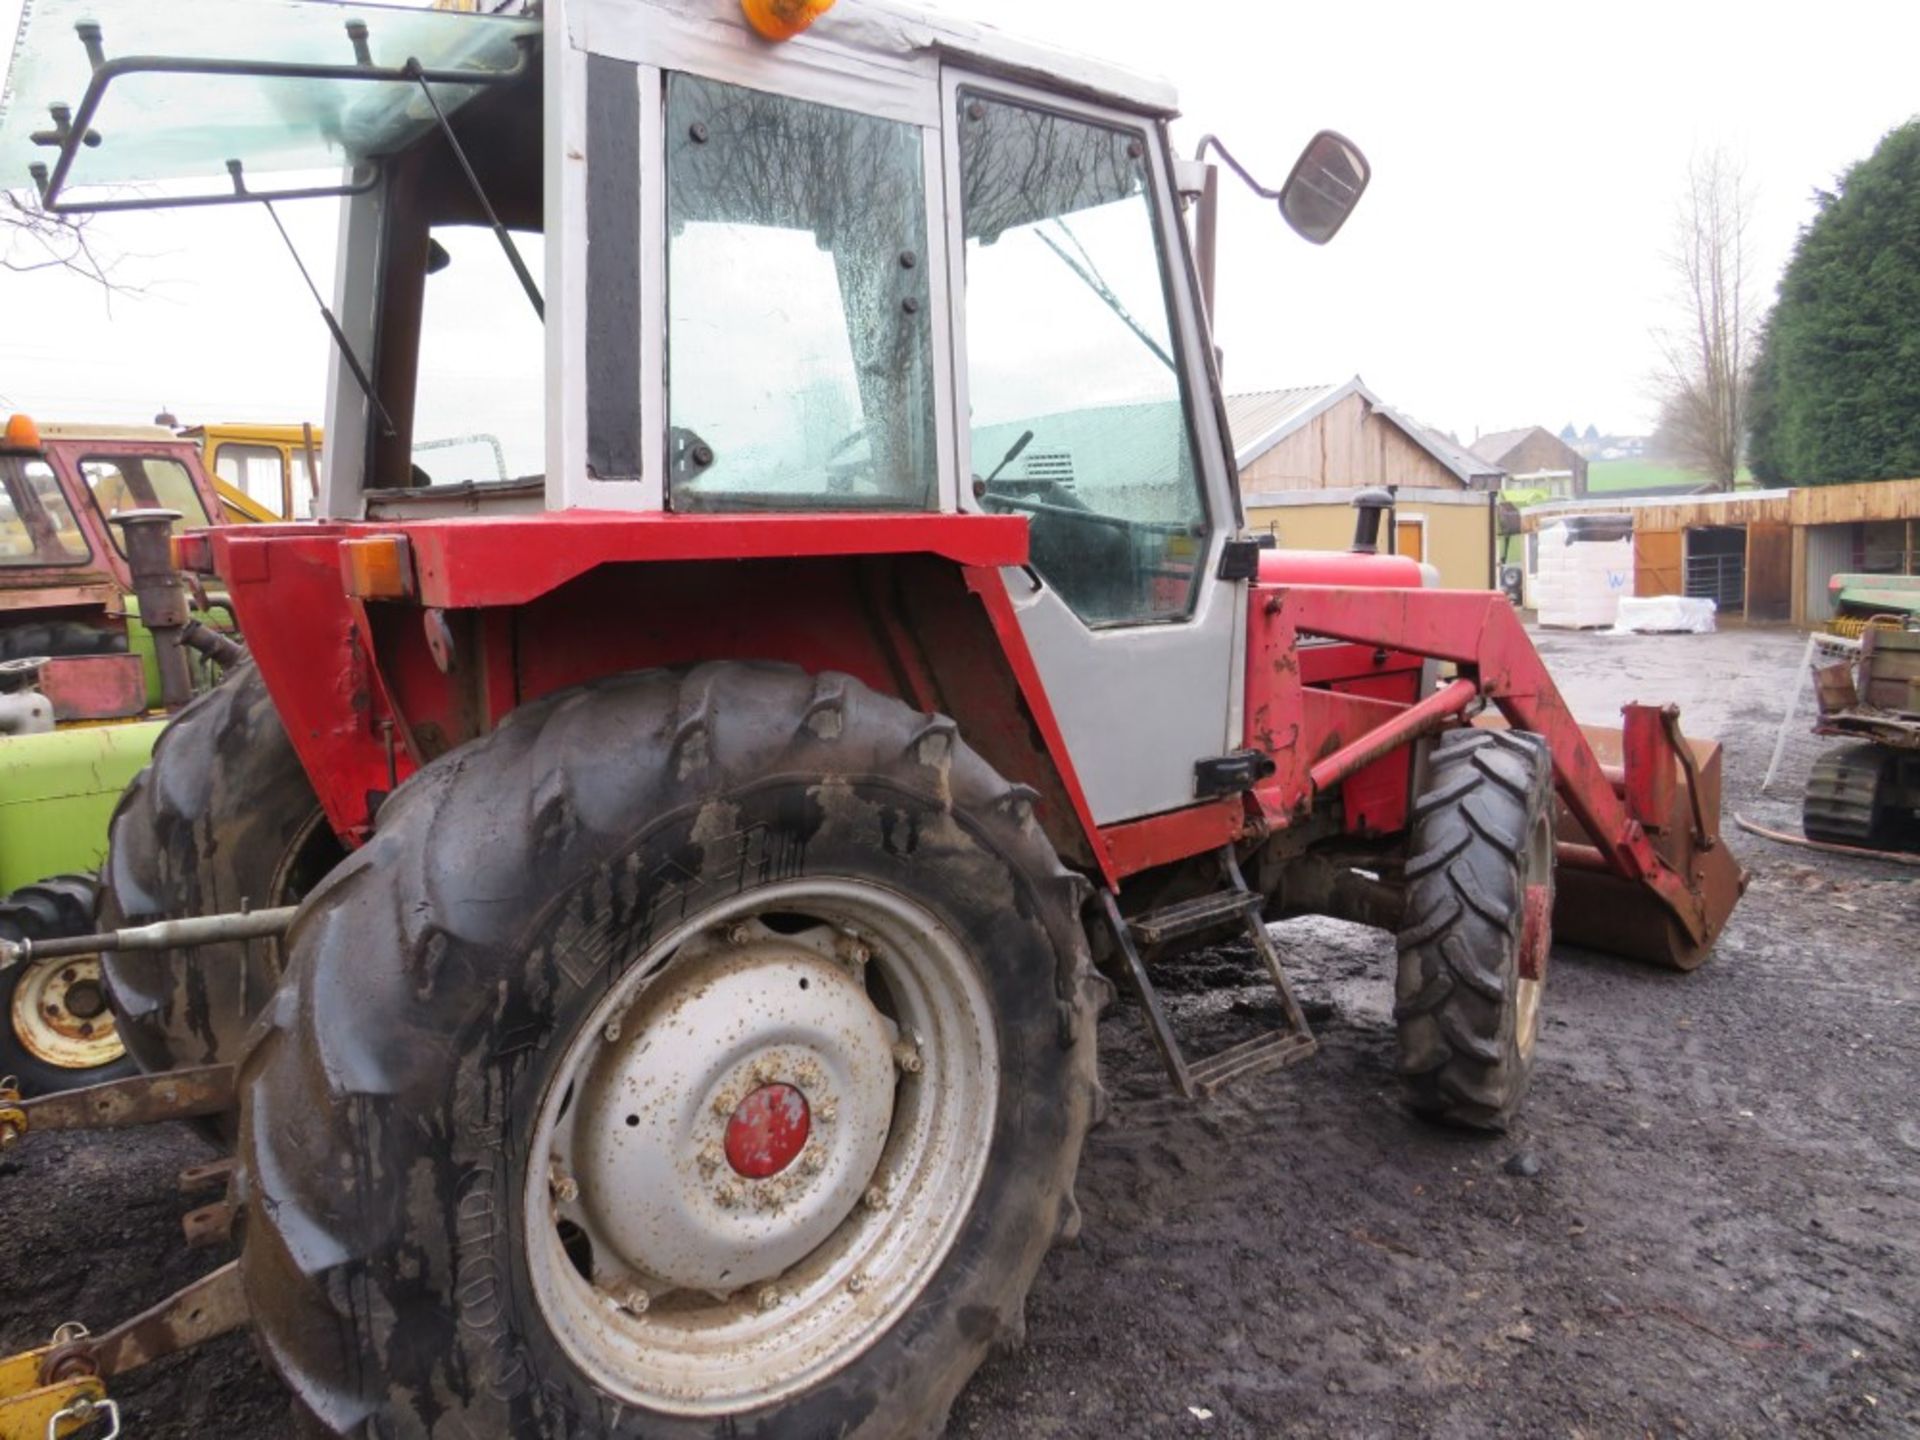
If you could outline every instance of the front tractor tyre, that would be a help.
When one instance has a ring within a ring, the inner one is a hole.
[[[150,763],[127,788],[113,817],[102,907],[103,928],[295,904],[345,852],[331,829],[258,671],[251,663],[235,667],[218,686],[192,700],[162,732]],[[272,995],[281,971],[281,941],[262,939],[108,956],[105,971],[121,1034],[131,1054],[149,1071],[233,1061],[252,1017]]]
[[[1424,788],[1413,806],[1405,908],[1399,935],[1395,1014],[1403,1075],[1413,1110],[1429,1118],[1473,1129],[1504,1131],[1521,1105],[1533,1072],[1551,930],[1554,890],[1552,766],[1544,741],[1530,734],[1467,727],[1444,735],[1431,749]]]
[[[377,834],[310,898],[291,936],[289,976],[243,1065],[241,1157],[249,1220],[241,1264],[259,1335],[302,1411],[324,1433],[360,1437],[930,1436],[989,1348],[1019,1335],[1024,1297],[1049,1243],[1072,1222],[1072,1183],[1094,1099],[1095,987],[1080,916],[1085,883],[1062,868],[1033,815],[1031,793],[1001,780],[941,718],[919,714],[847,677],[766,665],[719,663],[613,678],[527,706],[490,735],[431,764],[389,799]]]
[[[107,1002],[98,955],[30,961],[0,969],[0,1080],[13,1076],[23,1096],[31,1097],[119,1078],[137,1069],[126,1053]],[[93,934],[97,881],[90,875],[60,875],[24,887],[0,900],[0,939],[37,941]]]

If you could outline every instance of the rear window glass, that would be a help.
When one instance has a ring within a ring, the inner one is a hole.
[[[0,458],[0,565],[14,566],[79,564],[90,557],[90,546],[49,465],[44,460],[12,456]]]

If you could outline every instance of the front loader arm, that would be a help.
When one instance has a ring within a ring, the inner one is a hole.
[[[1660,853],[1571,713],[1509,601],[1498,593],[1436,590],[1388,590],[1296,585],[1277,590],[1268,604],[1280,605],[1296,631],[1454,662],[1515,728],[1540,735],[1549,748],[1558,796],[1592,841],[1598,864],[1612,875],[1652,890],[1695,946],[1709,943],[1718,925],[1700,885]],[[1670,743],[1649,744],[1647,726],[1635,726],[1634,768],[1672,766],[1677,756]],[[1625,780],[1626,795],[1657,793],[1658,787],[1641,775]],[[1585,862],[1577,847],[1561,847],[1562,862]],[[1712,836],[1699,836],[1708,849],[1715,843]],[[1649,815],[1644,819],[1663,824],[1664,817]]]

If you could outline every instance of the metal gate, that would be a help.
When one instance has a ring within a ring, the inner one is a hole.
[[[1715,601],[1717,609],[1722,613],[1743,611],[1745,599],[1745,557],[1743,553],[1688,554],[1685,566],[1685,596],[1692,598],[1707,598]]]

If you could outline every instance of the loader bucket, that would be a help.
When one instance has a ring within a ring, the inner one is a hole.
[[[1705,933],[1696,938],[1651,887],[1607,870],[1585,831],[1563,803],[1558,806],[1559,865],[1556,874],[1555,939],[1676,970],[1691,971],[1708,956],[1749,878],[1720,838],[1722,752],[1717,742],[1681,739],[1675,713],[1659,706],[1626,706],[1624,729],[1581,726],[1582,732],[1632,817],[1643,825],[1656,850],[1683,879],[1705,913]]]

